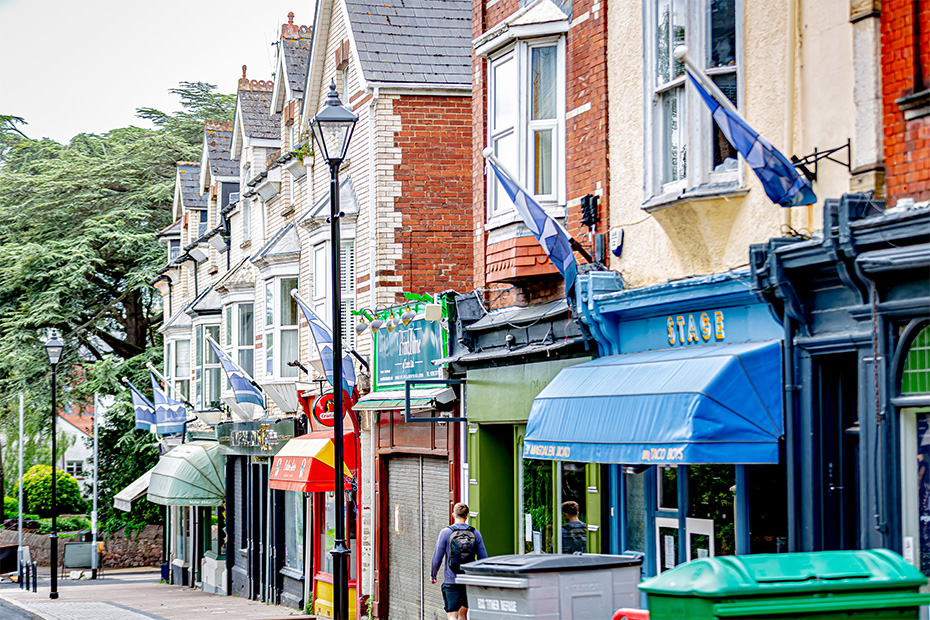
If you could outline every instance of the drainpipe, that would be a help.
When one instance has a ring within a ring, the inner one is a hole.
[[[372,91],[372,97],[369,102],[368,119],[368,163],[369,189],[368,194],[369,208],[368,212],[369,222],[368,228],[369,238],[369,306],[373,311],[377,307],[376,284],[375,276],[376,270],[375,264],[376,250],[375,214],[376,202],[375,169],[375,116],[381,88],[375,86]],[[371,502],[374,503],[374,482],[376,470],[375,463],[375,448],[373,423],[369,422],[371,450],[370,468]],[[368,571],[367,587],[368,593],[372,600],[376,599],[374,589],[374,570]],[[374,536],[371,536],[371,556],[374,560],[374,547],[377,543]],[[370,355],[372,361],[374,357],[374,340],[372,336],[372,345]],[[372,527],[374,523],[373,508],[369,511]],[[357,557],[358,565],[361,568],[361,558]],[[370,422],[375,414],[369,412]],[[360,555],[361,549],[356,551]]]
[[[785,148],[789,156],[794,153],[794,113],[795,79],[795,67],[796,59],[795,55],[797,30],[797,0],[788,0],[787,26],[785,60],[787,69],[785,82],[786,86],[785,133]],[[781,236],[787,234],[791,229],[792,222],[791,207],[781,208],[782,214]]]
[[[783,338],[784,354],[784,383],[785,445],[786,473],[788,492],[787,518],[788,526],[788,552],[795,552],[799,550],[797,527],[797,514],[796,489],[797,477],[795,457],[795,430],[794,426],[795,410],[795,396],[796,392],[794,362],[793,331],[793,320],[789,315],[786,303],[782,320],[784,332]]]

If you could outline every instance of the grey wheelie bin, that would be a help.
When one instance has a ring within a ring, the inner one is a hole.
[[[638,555],[617,555],[583,554],[574,555],[528,554],[491,557],[462,565],[465,573],[457,577],[457,583],[466,585],[470,620],[563,619],[588,620],[601,618],[609,619],[616,608],[636,607],[639,600],[637,586],[640,582],[642,557]]]
[[[920,571],[895,553],[884,549],[861,551],[840,551],[715,557],[691,561],[643,582],[639,587],[647,594],[651,620],[779,620],[790,619],[842,620],[918,619],[920,606],[930,603],[930,595],[917,590],[928,582]]]

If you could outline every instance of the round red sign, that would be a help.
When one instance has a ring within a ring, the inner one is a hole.
[[[334,427],[335,423],[334,406],[334,397],[332,393],[326,393],[317,398],[313,407],[313,415],[318,422],[329,427]]]

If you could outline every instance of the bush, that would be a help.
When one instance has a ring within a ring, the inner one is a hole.
[[[3,501],[3,506],[4,514],[7,519],[12,518],[17,518],[19,509],[18,506],[18,499],[15,497],[4,496]]]
[[[81,530],[87,530],[91,529],[91,524],[90,520],[82,517],[63,517],[57,519],[57,532],[75,532]],[[43,534],[51,532],[51,518],[39,519],[40,528],[38,533]]]
[[[26,511],[46,517],[51,516],[52,510],[51,486],[52,480],[52,467],[44,464],[38,464],[31,467],[23,478],[23,486]],[[81,496],[78,482],[70,474],[57,469],[56,496],[56,510],[57,514],[82,513],[86,510],[86,502]]]

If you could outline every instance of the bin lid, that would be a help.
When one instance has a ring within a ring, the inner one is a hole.
[[[608,569],[627,566],[638,566],[642,564],[642,555],[572,554],[514,554],[489,557],[461,565],[467,574],[492,574],[507,575],[540,572],[558,572]]]
[[[694,560],[640,583],[640,589],[652,595],[711,598],[742,596],[755,596],[860,590],[915,588],[926,584],[926,578],[918,569],[904,561],[900,555],[884,549],[858,551],[834,551],[803,553],[726,556]]]

